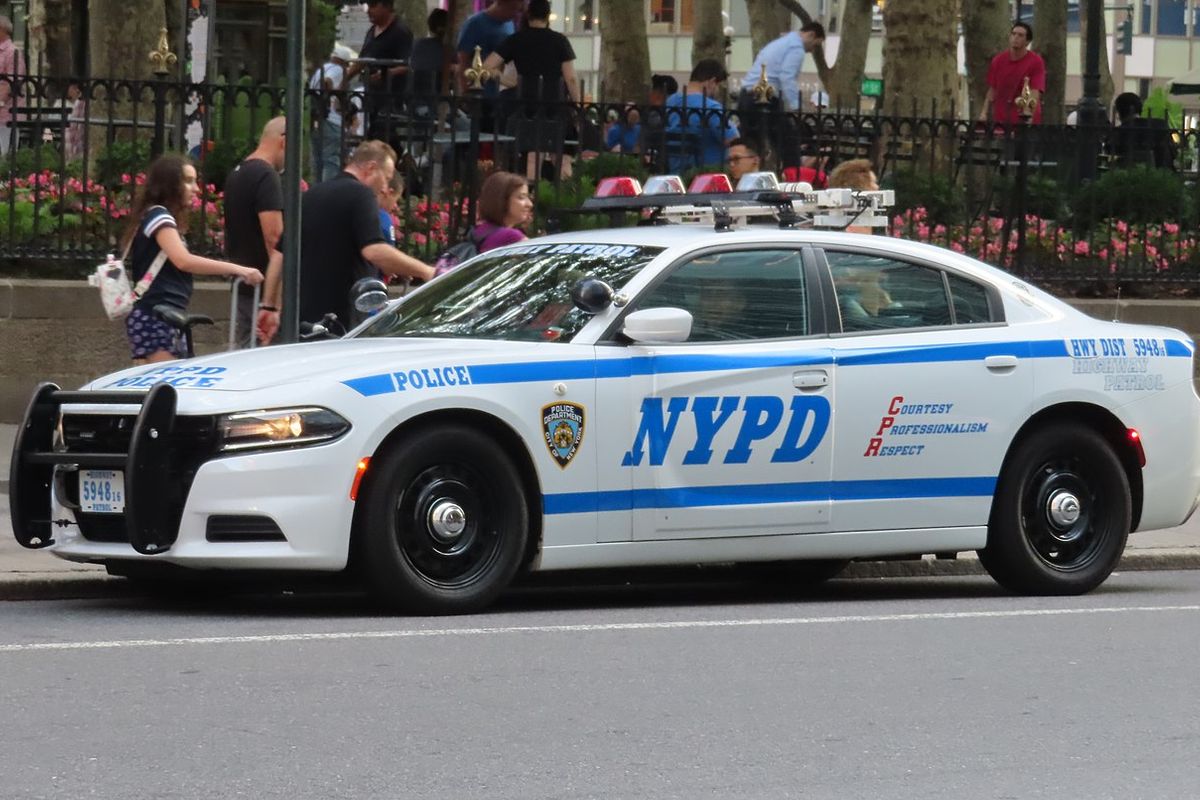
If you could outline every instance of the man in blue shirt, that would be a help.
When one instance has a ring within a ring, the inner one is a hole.
[[[775,39],[762,48],[742,81],[738,104],[738,110],[744,137],[754,142],[760,152],[764,152],[763,134],[765,127],[780,135],[785,128],[778,116],[781,111],[797,112],[802,110],[802,105],[799,80],[806,54],[824,42],[826,32],[820,23],[810,22],[803,25],[799,32],[791,31]],[[772,97],[764,107],[756,101],[753,90],[762,78],[764,67],[767,81],[774,91]],[[772,136],[777,158],[785,156],[780,150],[783,144],[779,136]]]
[[[715,171],[721,171],[726,144],[738,136],[737,128],[727,121],[728,111],[714,97],[728,76],[723,65],[715,59],[703,59],[696,64],[684,89],[666,99],[665,105],[667,118],[666,134],[668,138],[666,146],[669,170],[673,173],[681,173],[691,168],[712,165]]]
[[[464,91],[467,87],[463,72],[471,66],[476,45],[481,48],[480,56],[483,61],[506,39],[515,32],[514,20],[520,15],[524,6],[524,0],[494,0],[487,8],[469,17],[462,26],[459,33],[456,46],[459,68],[458,73],[460,90]],[[484,83],[484,96],[495,97],[499,87],[493,82]]]
[[[460,92],[466,92],[467,84],[464,73],[472,64],[475,48],[479,46],[481,61],[485,61],[498,46],[515,32],[514,21],[524,9],[524,0],[494,0],[487,8],[469,17],[460,28],[456,46],[458,69],[457,73]],[[484,132],[500,131],[503,123],[499,121],[500,89],[497,81],[485,81],[483,85],[484,102],[481,109],[480,130]]]

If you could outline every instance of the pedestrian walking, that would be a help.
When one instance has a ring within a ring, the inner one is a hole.
[[[366,68],[366,129],[370,137],[388,139],[391,132],[391,120],[387,116],[400,107],[397,97],[405,88],[408,68],[407,61],[411,56],[414,40],[412,32],[394,13],[394,0],[367,0],[367,13],[371,26],[366,33],[359,54],[359,59],[380,60],[388,63],[375,64],[368,61],[358,61],[349,65],[345,72],[344,86]]]
[[[16,130],[13,125],[14,113],[18,103],[20,86],[19,80],[25,73],[23,60],[13,41],[13,23],[9,17],[0,15],[0,158],[15,148]]]
[[[311,77],[308,86],[313,98],[313,132],[311,148],[313,182],[318,183],[337,174],[341,170],[345,95],[341,90],[345,77],[345,70],[351,60],[358,57],[353,50],[342,44],[335,44],[328,60]]]
[[[283,229],[283,196],[279,174],[284,164],[286,145],[286,117],[271,118],[264,127],[256,148],[228,174],[224,191],[225,213],[224,224],[226,257],[235,262],[253,267],[265,275],[276,261],[275,269],[281,269],[282,255],[278,248]],[[277,296],[263,296],[257,310],[254,304],[254,290],[252,285],[243,282],[237,288],[235,327],[235,342],[238,347],[248,347],[255,330],[261,327],[269,329],[271,321],[277,326],[281,298]]]
[[[464,72],[471,66],[476,46],[480,48],[480,58],[486,60],[504,40],[515,33],[514,22],[523,10],[524,0],[494,0],[485,10],[475,13],[464,22],[459,32],[456,47],[458,66],[457,74],[460,93],[468,89]],[[496,131],[497,105],[501,87],[495,82],[487,82],[483,87],[483,96],[488,102],[483,104],[481,130],[488,132]]]
[[[730,122],[726,122],[727,113],[725,107],[714,98],[721,85],[727,80],[727,73],[723,65],[715,59],[702,59],[693,68],[688,83],[681,91],[667,98],[665,105],[667,120],[666,134],[673,137],[667,148],[669,170],[673,173],[681,173],[694,167],[709,166],[719,168],[723,161],[726,145],[738,136],[738,129]]]
[[[756,56],[751,67],[742,80],[738,99],[739,127],[758,152],[765,152],[768,138],[777,158],[783,160],[785,156],[787,127],[781,117],[781,112],[797,112],[802,110],[800,78],[806,55],[825,41],[825,30],[819,22],[810,22],[803,25],[799,31],[790,31],[766,44]],[[766,82],[773,90],[765,105],[761,104],[753,91],[762,78],[765,69]]]
[[[996,55],[991,61],[987,76],[988,91],[979,115],[979,121],[987,122],[990,116],[995,123],[1012,126],[1021,120],[1015,100],[1021,96],[1026,78],[1036,103],[1031,120],[1032,124],[1040,124],[1042,119],[1041,94],[1045,91],[1046,69],[1042,56],[1029,49],[1033,39],[1033,29],[1028,23],[1016,21],[1010,31],[1008,49]]]
[[[376,268],[386,274],[430,280],[434,274],[433,268],[387,244],[382,234],[377,194],[394,178],[396,155],[391,146],[379,140],[368,140],[354,149],[340,175],[308,189],[302,200],[302,213],[299,320],[317,322],[327,313],[334,312],[345,326],[352,321],[353,302],[350,291],[356,280],[375,276]],[[275,289],[273,278],[266,290],[269,297]]]
[[[536,176],[533,155],[540,153],[558,163],[553,166],[565,177],[570,175],[570,159],[562,156],[564,139],[575,139],[574,130],[562,104],[567,98],[577,107],[581,100],[580,89],[574,67],[576,55],[566,36],[549,28],[551,9],[549,0],[530,0],[526,15],[526,26],[500,43],[484,62],[485,69],[497,75],[505,64],[514,63],[518,77],[517,98],[523,108],[515,126],[510,118],[510,132],[517,136],[519,150],[530,154],[529,175]]]
[[[478,205],[480,221],[472,231],[472,240],[478,243],[478,252],[483,252],[524,240],[526,236],[522,229],[532,221],[533,203],[527,179],[523,176],[508,172],[495,172],[486,179],[481,187]]]
[[[186,312],[193,290],[193,274],[238,277],[253,287],[263,281],[263,273],[256,268],[202,257],[189,251],[181,234],[186,234],[189,214],[198,192],[196,168],[185,156],[172,154],[159,157],[147,168],[144,185],[134,205],[131,217],[132,223],[124,238],[130,261],[131,282],[135,283],[143,278],[162,253],[166,255],[157,274],[124,321],[134,364],[172,360],[186,355],[179,332],[153,314],[152,309],[160,303]]]

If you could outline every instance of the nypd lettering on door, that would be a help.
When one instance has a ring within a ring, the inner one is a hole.
[[[828,431],[832,410],[827,399],[820,396],[794,396],[787,405],[780,397],[772,395],[752,396],[707,396],[647,397],[642,400],[638,425],[632,444],[622,459],[622,466],[640,466],[645,459],[650,466],[663,466],[673,445],[688,448],[676,457],[684,465],[706,465],[716,458],[723,464],[748,464],[756,451],[769,450],[772,463],[796,463],[808,458],[820,445]],[[714,442],[722,431],[737,429],[732,445],[719,454],[714,449]],[[681,419],[691,415],[693,434],[682,436],[676,441]]]

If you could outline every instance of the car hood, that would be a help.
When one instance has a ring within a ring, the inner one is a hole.
[[[443,384],[466,383],[455,371],[475,365],[571,358],[567,351],[578,349],[568,344],[521,343],[467,339],[406,339],[364,338],[279,346],[237,351],[187,360],[140,366],[101,377],[83,388],[90,389],[144,391],[157,382],[168,382],[180,390],[249,391],[315,380],[344,383],[364,394],[374,393],[381,380],[392,386],[392,374],[424,369],[428,372],[412,380],[439,381]]]

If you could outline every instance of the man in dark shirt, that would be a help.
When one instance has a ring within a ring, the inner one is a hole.
[[[357,62],[351,64],[346,73],[346,84],[366,67],[367,123],[368,135],[377,138],[386,138],[388,127],[386,115],[400,106],[395,97],[404,91],[409,64],[375,65]],[[394,0],[368,0],[367,13],[372,26],[367,32],[359,55],[360,59],[408,60],[411,56],[414,40],[412,32],[394,13]]]
[[[257,148],[231,171],[226,180],[224,192],[225,210],[225,253],[229,261],[258,269],[266,274],[272,260],[282,259],[277,247],[283,228],[283,200],[279,172],[283,168],[286,145],[286,118],[281,116],[267,122],[262,132]],[[257,316],[276,315],[280,298],[268,296],[262,298],[256,315],[253,287],[239,283],[235,329],[235,340],[238,347],[249,347]]]
[[[316,323],[328,312],[336,313],[340,321],[348,327],[352,318],[352,300],[349,295],[354,282],[363,277],[373,277],[375,267],[385,273],[429,280],[434,276],[434,269],[387,244],[382,236],[376,195],[394,177],[396,154],[385,142],[370,140],[359,145],[350,156],[342,173],[309,189],[302,198],[302,215],[299,320]],[[269,274],[266,291],[269,297],[279,290]]]
[[[1169,126],[1164,119],[1141,117],[1143,105],[1141,98],[1136,94],[1127,92],[1118,95],[1114,102],[1114,113],[1119,124],[1113,130],[1109,139],[1109,149],[1118,164],[1125,166],[1143,165],[1169,169],[1174,164],[1174,150]]]

